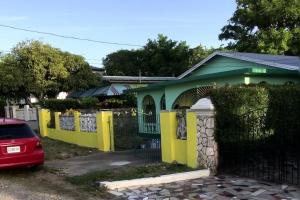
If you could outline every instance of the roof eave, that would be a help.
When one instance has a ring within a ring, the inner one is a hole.
[[[200,62],[192,67],[188,70],[183,73],[176,78],[181,79],[183,78],[210,60],[217,55],[226,57],[231,58],[237,59],[258,64],[265,65],[278,68],[290,70],[295,70],[300,71],[300,67],[290,65],[274,63],[275,62],[269,62],[256,59],[250,58],[243,56],[236,55],[232,54],[229,54],[225,52],[220,52],[218,51],[211,54]]]

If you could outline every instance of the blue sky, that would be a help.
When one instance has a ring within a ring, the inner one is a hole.
[[[143,45],[146,43],[148,38],[155,39],[159,33],[166,35],[172,39],[180,41],[185,41],[192,47],[200,45],[217,47],[223,43],[217,39],[221,29],[232,15],[236,6],[234,0],[136,0],[68,0],[53,0],[49,1],[31,0],[22,1],[18,0],[1,1],[0,24],[1,24],[42,31],[78,37],[111,42],[129,43]],[[102,58],[106,55],[120,49],[132,49],[133,47],[109,45],[60,38],[32,33],[13,30],[0,27],[0,51],[8,51],[20,41],[28,39],[37,39],[66,51],[81,55],[87,58],[89,63],[95,66],[101,67]]]

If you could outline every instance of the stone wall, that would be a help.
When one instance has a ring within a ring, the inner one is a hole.
[[[214,112],[210,112],[201,112],[197,113],[197,139],[198,163],[200,167],[204,167],[210,169],[212,173],[216,173],[218,162],[218,149],[214,134],[215,125],[214,120],[215,120],[214,116]]]

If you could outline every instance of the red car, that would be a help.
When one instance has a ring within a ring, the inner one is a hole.
[[[35,133],[24,121],[13,119],[0,119],[0,169],[12,168],[19,167],[32,167],[44,164],[44,152],[42,148],[41,142],[39,138]]]

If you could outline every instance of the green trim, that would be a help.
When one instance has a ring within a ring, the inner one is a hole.
[[[266,69],[262,71],[253,70],[253,68],[244,68],[246,69],[241,69],[222,72],[210,74],[208,74],[192,77],[183,78],[178,80],[172,81],[168,81],[155,84],[140,88],[125,91],[128,92],[139,92],[143,91],[154,90],[165,86],[191,82],[196,81],[209,79],[214,78],[221,78],[231,76],[243,75],[252,76],[271,76],[269,75],[276,76],[282,76],[299,77],[299,72],[295,70],[275,69]]]

